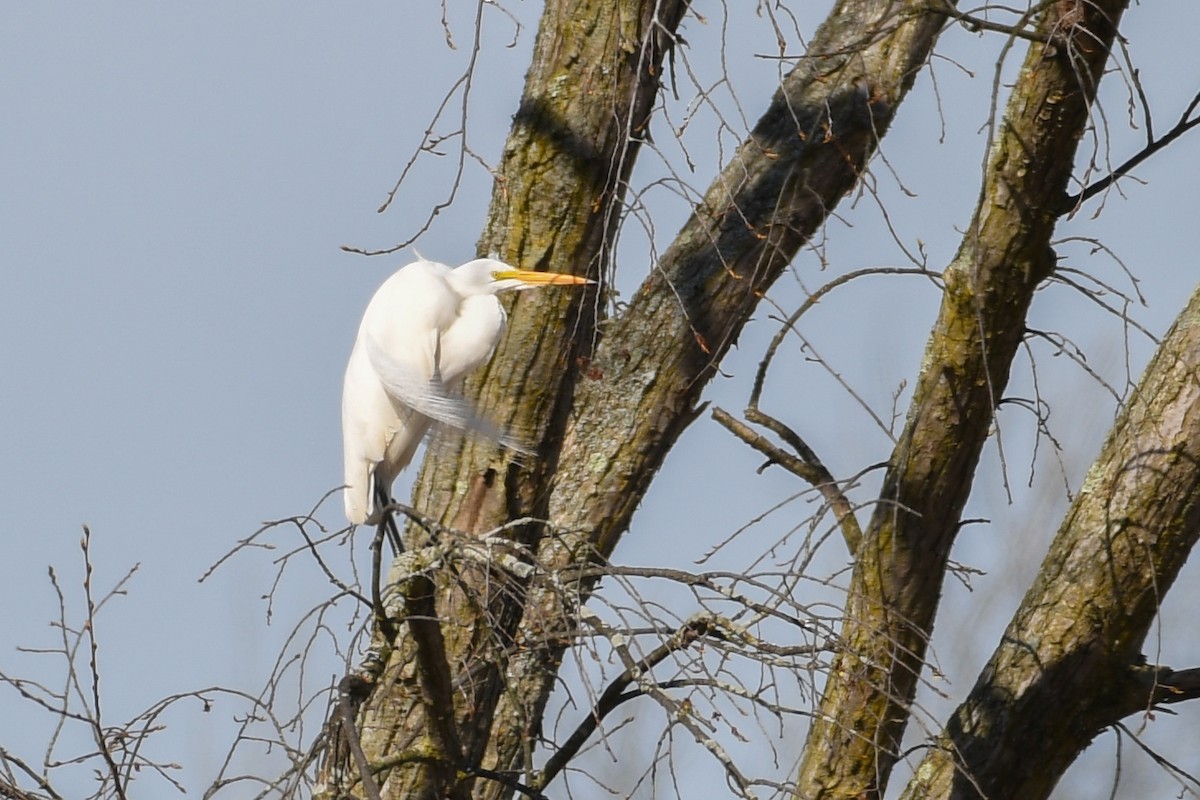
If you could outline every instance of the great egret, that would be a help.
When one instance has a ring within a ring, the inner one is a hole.
[[[386,497],[397,474],[410,462],[418,445],[434,421],[459,430],[480,430],[496,436],[494,429],[474,412],[465,399],[452,392],[463,377],[488,361],[504,329],[507,315],[496,296],[499,292],[553,285],[582,285],[592,281],[572,275],[520,270],[493,259],[476,259],[456,268],[420,258],[403,267],[382,284],[366,307],[345,373],[342,404],[345,480],[345,513],[352,524],[378,523],[377,495]],[[515,443],[499,435],[500,440],[512,447]]]

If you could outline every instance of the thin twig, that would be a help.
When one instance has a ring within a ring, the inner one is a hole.
[[[113,757],[105,733],[102,722],[100,690],[100,677],[98,665],[98,647],[95,629],[97,606],[93,598],[91,577],[93,572],[93,567],[90,557],[90,528],[84,524],[81,544],[85,569],[83,585],[87,610],[87,619],[85,627],[89,649],[89,662],[93,708],[90,722],[98,749],[108,769],[114,784],[114,790],[119,800],[126,800],[125,788],[120,770]]]
[[[535,781],[536,787],[545,787],[568,765],[607,715],[627,699],[626,689],[673,653],[686,648],[712,630],[712,621],[705,617],[699,617],[688,621],[651,653],[625,669],[602,693],[591,711],[580,723],[568,739],[548,760]]]
[[[1063,199],[1062,213],[1072,211],[1091,198],[1107,189],[1116,181],[1127,174],[1144,161],[1195,127],[1200,124],[1200,117],[1190,118],[1192,114],[1200,104],[1200,93],[1198,93],[1187,106],[1175,126],[1158,139],[1151,139],[1148,144],[1125,162],[1103,178],[1089,185],[1079,193]]]
[[[752,408],[745,411],[747,419],[762,424],[785,439],[800,455],[796,456],[784,451],[719,407],[713,409],[712,418],[748,445],[765,455],[773,463],[780,465],[818,490],[825,499],[838,522],[850,553],[856,553],[862,536],[861,529],[852,507],[836,481],[816,455],[799,436],[773,418]]]

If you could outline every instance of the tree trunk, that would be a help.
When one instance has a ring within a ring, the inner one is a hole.
[[[1031,45],[991,151],[980,203],[953,263],[946,269],[943,301],[924,356],[905,427],[889,463],[880,498],[857,554],[841,635],[842,643],[809,733],[798,776],[799,798],[881,798],[899,751],[932,628],[949,555],[981,452],[1008,380],[1011,363],[1025,334],[1025,317],[1034,292],[1056,265],[1049,241],[1063,204],[1075,156],[1125,1],[1091,2],[1071,0],[1046,5],[1036,31],[1045,41]]]
[[[686,0],[550,0],[543,13],[526,86],[497,174],[489,220],[478,249],[522,267],[604,276],[615,222],[659,85],[665,55],[687,5]],[[425,460],[413,504],[456,531],[480,535],[518,518],[546,518],[547,491],[579,369],[577,359],[593,340],[598,299],[579,292],[549,292],[521,295],[512,303],[507,334],[492,363],[469,380],[466,391],[490,417],[539,446],[536,457],[516,459],[483,441],[466,442],[458,451],[436,450]],[[422,665],[419,646],[408,636],[392,652],[382,682],[391,685],[373,694],[360,717],[365,752],[375,764],[401,751],[414,755],[386,774],[385,797],[440,797],[450,790],[439,764],[478,766],[484,762],[492,732],[495,706],[506,685],[506,661],[521,614],[521,590],[476,569],[453,585],[443,573],[432,608],[445,624],[445,654],[427,663],[445,663],[456,675],[454,717],[462,752],[443,752],[427,736],[436,727],[428,698],[416,689]],[[508,531],[513,540],[532,547],[543,534],[542,526],[527,525]],[[476,773],[460,769],[459,792],[469,790]],[[510,791],[505,783],[485,784],[480,791]],[[408,540],[417,545],[422,539],[413,529]]]
[[[1139,652],[1164,596],[1200,535],[1200,288],[1164,340],[1091,470],[1048,552],[1040,572],[967,700],[959,707],[903,794],[904,798],[1021,798],[1047,798],[1066,768],[1102,729],[1135,712],[1200,696],[1195,669],[1183,672],[1148,666]]]

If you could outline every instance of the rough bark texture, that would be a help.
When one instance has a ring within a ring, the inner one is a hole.
[[[869,798],[882,796],[897,756],[932,628],[948,558],[984,442],[1008,380],[1010,365],[1025,332],[1025,316],[1035,290],[1055,266],[1049,240],[1063,203],[1078,143],[1125,1],[1058,2],[1047,5],[1037,30],[1049,41],[1031,45],[990,154],[981,201],[954,262],[946,269],[944,298],[924,356],[905,427],[889,463],[879,503],[860,546],[848,595],[842,646],[829,675],[819,711],[810,730],[797,779],[800,798]]]
[[[664,60],[687,0],[553,0],[545,6],[524,93],[498,171],[488,224],[478,248],[522,267],[600,276],[608,259],[607,246],[635,157],[658,90]],[[548,291],[519,296],[511,306],[508,334],[488,368],[472,378],[466,390],[492,418],[538,445],[538,455],[519,462],[481,441],[456,452],[439,450],[425,461],[414,505],[459,531],[483,533],[516,518],[546,518],[547,479],[557,461],[556,448],[571,400],[578,348],[592,341],[597,303],[580,292]],[[435,606],[445,628],[446,661],[454,672],[462,753],[438,753],[427,735],[428,717],[419,693],[417,643],[407,636],[391,654],[382,687],[363,708],[363,746],[374,762],[404,750],[417,756],[386,776],[385,797],[440,797],[449,789],[436,761],[448,757],[459,766],[496,762],[488,753],[497,701],[505,686],[506,657],[521,610],[521,593],[481,569],[458,576],[464,583],[452,586],[444,579]],[[541,534],[539,526],[512,529],[514,539],[532,546]],[[482,794],[512,791],[502,783],[483,782]],[[459,789],[471,787],[473,774],[465,771]]]
[[[1198,289],[1156,354],[1093,467],[1051,547],[1040,572],[967,700],[961,705],[907,789],[904,798],[1045,798],[1084,747],[1107,726],[1142,709],[1197,696],[1192,673],[1145,666],[1140,650],[1164,596],[1200,535],[1200,293]]]

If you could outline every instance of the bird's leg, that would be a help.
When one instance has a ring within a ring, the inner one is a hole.
[[[377,479],[374,483],[375,506],[381,513],[379,526],[385,530],[389,541],[392,547],[394,555],[399,555],[404,552],[404,547],[393,512],[390,508],[392,501],[388,491]]]

